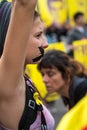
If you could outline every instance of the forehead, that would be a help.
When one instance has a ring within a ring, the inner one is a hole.
[[[51,71],[49,72],[54,71],[58,71],[58,69],[54,66],[50,66],[52,67],[42,68],[41,67],[41,71],[45,71],[48,72]]]
[[[45,28],[44,24],[41,20],[40,17],[36,17],[38,18],[35,18],[33,25],[33,28],[38,28],[38,27],[42,29]]]

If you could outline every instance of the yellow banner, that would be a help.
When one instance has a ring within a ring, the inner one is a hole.
[[[60,122],[57,128],[55,129],[58,130],[87,130],[87,94],[84,98],[83,96],[83,99],[80,100],[68,113],[64,115],[64,116]]]
[[[47,93],[47,92],[46,88],[43,82],[42,81],[42,77],[40,73],[37,69],[37,65],[35,64],[30,64],[32,65],[27,65],[26,70],[26,74],[29,75],[29,76],[32,80],[40,94],[43,99],[46,95]]]
[[[6,1],[11,2],[13,0],[8,0]]]
[[[59,42],[55,43],[49,44],[49,46],[45,49],[46,51],[50,49],[55,49],[63,51],[65,51],[65,46],[63,42]]]
[[[58,22],[60,24],[64,23],[66,21],[67,17],[67,13],[66,2],[65,1],[67,0],[38,0],[38,6],[39,12],[43,21],[45,22],[46,26],[50,26],[54,21]]]
[[[68,17],[69,15],[71,25],[73,25],[74,24],[73,17],[74,14],[79,11],[83,12],[85,17],[85,21],[87,21],[87,0],[67,0],[68,8]]]
[[[80,41],[75,41],[73,44],[75,47],[76,48],[74,52],[74,58],[80,62],[87,68],[87,40],[78,40]]]

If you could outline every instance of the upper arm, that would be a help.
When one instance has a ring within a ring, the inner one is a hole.
[[[17,71],[16,72],[20,70],[22,66],[23,69],[25,58],[28,42],[28,39],[30,31],[29,31],[31,28],[32,24],[32,20],[30,20],[30,17],[32,13],[31,12],[29,16],[28,13],[30,12],[26,11],[25,12],[25,8],[22,8],[20,5],[18,8],[17,7],[14,7],[12,11],[11,18],[7,34],[5,42],[3,54],[1,58],[2,62],[6,68],[6,69],[13,68]],[[14,9],[16,8],[17,8],[18,9]],[[14,11],[15,10],[17,11]]]
[[[23,75],[24,64],[25,60],[26,52],[28,44],[28,40],[30,32],[32,28],[33,20],[34,10],[35,4],[35,0],[16,0],[15,4],[13,6],[11,17],[8,30],[5,41],[4,50],[2,56],[0,60],[0,90],[10,89],[15,86],[15,87],[19,84],[17,84],[20,80],[20,76]],[[5,88],[2,88],[3,87]]]

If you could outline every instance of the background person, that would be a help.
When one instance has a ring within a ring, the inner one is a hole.
[[[43,81],[44,82],[47,89],[48,93],[51,93],[56,92],[61,95],[64,102],[69,108],[69,109],[73,107],[87,92],[87,71],[82,64],[81,64],[70,57],[64,52],[57,50],[50,50],[46,52],[43,58],[38,65],[38,70],[41,72]]]
[[[84,14],[81,12],[77,12],[73,17],[75,23],[74,27],[71,27],[73,28],[69,31],[68,31],[66,39],[66,45],[68,52],[66,53],[72,57],[74,57],[73,52],[74,48],[75,49],[73,45],[73,42],[79,40],[87,39],[87,28],[84,21]]]

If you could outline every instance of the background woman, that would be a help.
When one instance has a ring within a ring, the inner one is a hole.
[[[48,93],[58,92],[62,97],[65,104],[69,106],[69,109],[73,107],[87,92],[87,71],[82,64],[76,61],[70,57],[65,53],[61,51],[57,50],[50,50],[48,51],[47,51],[40,63],[39,62],[38,68],[42,75],[43,81],[45,83]]]

